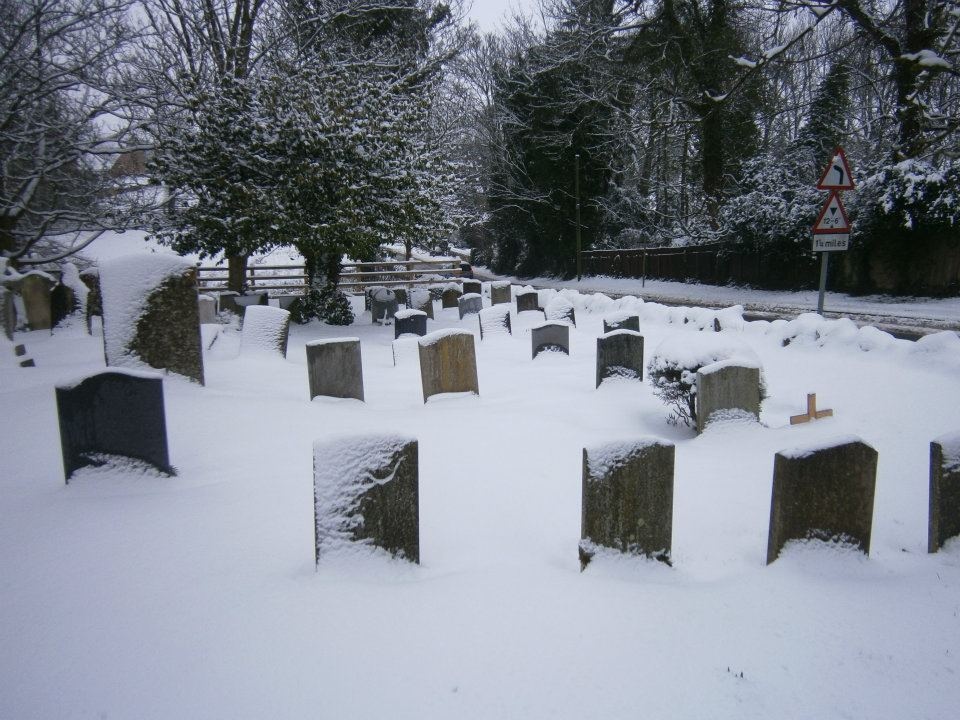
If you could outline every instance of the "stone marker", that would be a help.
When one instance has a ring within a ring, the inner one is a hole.
[[[0,329],[8,340],[13,340],[14,332],[16,325],[16,309],[13,296],[15,294],[5,286],[0,286]]]
[[[549,322],[531,329],[532,345],[532,358],[536,358],[541,352],[550,350],[554,351],[558,350],[569,355],[569,324]]]
[[[479,321],[481,340],[483,340],[486,336],[496,334],[512,334],[510,311],[509,306],[498,305],[489,307],[480,311],[479,316]]]
[[[218,322],[216,310],[216,299],[208,295],[198,295],[198,317],[200,324],[210,324]]]
[[[624,329],[609,332],[597,338],[596,383],[597,388],[604,379],[611,377],[623,377],[643,379],[643,359],[644,337],[638,332]]]
[[[399,308],[399,303],[396,295],[392,290],[382,287],[377,289],[370,295],[370,308],[372,320],[375,323],[384,325],[391,324],[395,315]]]
[[[411,309],[399,311],[395,314],[395,339],[404,334],[412,334],[423,337],[426,333],[427,323],[427,313],[421,310]]]
[[[443,393],[472,392],[479,395],[474,337],[468,330],[448,329],[431,333],[419,340],[419,353],[424,403],[433,395]]]
[[[102,465],[110,460],[109,456],[122,456],[146,462],[167,475],[177,474],[170,464],[168,453],[162,380],[157,375],[125,370],[109,370],[88,377],[72,385],[57,386],[55,390],[58,413],[64,473],[67,482],[77,469],[90,465]]]
[[[749,415],[759,420],[761,396],[759,367],[747,365],[744,360],[724,360],[700,368],[697,373],[696,411],[697,417],[697,432],[702,433],[714,415]]]
[[[434,319],[433,308],[433,297],[430,290],[423,288],[412,288],[409,294],[409,309],[418,310],[424,312],[429,319]]]
[[[90,268],[80,273],[80,279],[87,287],[89,291],[87,297],[85,318],[88,334],[92,334],[92,319],[94,316],[103,317],[102,295],[100,287],[99,272],[99,268]]]
[[[352,398],[363,401],[364,395],[360,342],[359,338],[346,337],[312,341],[306,344],[307,365],[311,400],[318,396],[342,398]]]
[[[632,315],[626,312],[614,313],[603,318],[603,330],[604,334],[620,329],[631,330],[638,332],[640,331],[638,315]]]
[[[463,294],[482,294],[482,282],[475,280],[463,280],[462,285],[462,290]]]
[[[633,441],[613,443],[583,450],[581,539],[579,550],[581,569],[585,568],[599,546],[615,549],[625,553],[644,555],[671,564],[674,469],[675,448],[672,443],[652,438],[644,438]]]
[[[55,285],[54,281],[45,273],[37,272],[32,272],[25,275],[19,282],[19,293],[23,302],[27,325],[32,330],[51,329],[53,325],[52,318],[51,293]]]
[[[375,435],[342,438],[314,443],[315,562],[319,564],[321,557],[361,545],[378,547],[397,557],[416,563],[420,562],[418,500],[418,444],[415,439],[388,435]]]
[[[555,296],[547,305],[545,309],[545,318],[548,322],[561,323],[565,323],[576,326],[575,310],[571,302],[562,296]]]
[[[849,542],[857,545],[864,553],[869,554],[871,535],[877,461],[877,452],[857,437],[838,438],[832,443],[778,452],[775,457],[767,553],[767,565],[775,561],[787,541],[795,539],[816,539]]]
[[[947,540],[960,535],[960,432],[939,437],[930,444],[930,477],[929,502],[928,553],[937,552]]]
[[[517,312],[534,311],[540,311],[538,298],[539,296],[536,291],[527,291],[516,294],[516,306]]]
[[[408,293],[405,288],[397,287],[390,288],[395,296],[398,303],[403,305],[409,307],[408,300]]]
[[[462,320],[465,315],[478,313],[483,309],[482,300],[482,296],[478,294],[466,294],[461,296],[458,300],[459,317]]]
[[[450,286],[446,286],[443,291],[441,297],[442,309],[453,308],[458,308],[459,304],[459,299],[462,294],[459,288],[451,284]]]
[[[239,293],[232,291],[222,291],[217,294],[217,304],[218,312],[228,311],[240,316],[242,313],[237,304],[236,300],[239,296]]]
[[[77,310],[78,306],[76,295],[72,288],[71,288],[61,282],[55,285],[50,293],[51,327],[55,327],[61,322]]]
[[[18,358],[19,366],[22,367],[36,367],[34,359],[28,356],[27,350],[25,344],[17,344],[14,348],[15,357]]]
[[[490,284],[491,305],[504,304],[509,304],[511,301],[511,283],[508,281],[495,281]]]
[[[290,318],[290,312],[275,307],[254,305],[246,307],[241,334],[241,351],[245,354],[278,354],[285,358],[287,349]]]

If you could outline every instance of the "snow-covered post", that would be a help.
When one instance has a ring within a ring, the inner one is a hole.
[[[928,552],[933,553],[938,551],[946,541],[953,537],[960,536],[960,433],[953,433],[936,439],[930,445],[929,527],[928,544]]]
[[[306,343],[307,365],[311,399],[320,396],[343,398],[352,398],[363,401],[364,395],[360,342],[359,338],[347,337],[318,340]]]
[[[618,329],[597,337],[596,382],[597,388],[606,377],[629,377],[643,380],[643,357],[644,337],[638,332],[626,329]]]
[[[715,414],[736,414],[744,416],[748,415],[758,420],[762,395],[760,380],[760,367],[756,364],[749,364],[740,358],[716,362],[700,368],[697,372],[696,414],[697,432],[702,433]]]
[[[419,339],[419,353],[424,403],[433,395],[443,393],[472,392],[479,395],[474,337],[470,331],[458,329],[448,329],[431,333]]]

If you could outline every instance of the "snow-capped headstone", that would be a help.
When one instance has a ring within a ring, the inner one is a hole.
[[[479,393],[474,336],[469,330],[449,329],[431,333],[419,339],[419,352],[422,386],[424,403],[434,394],[468,392]]]
[[[218,322],[216,308],[216,300],[212,296],[200,294],[197,299],[198,301],[198,318],[200,324],[212,324]]]
[[[517,312],[534,311],[539,311],[539,294],[535,291],[527,291],[516,294],[516,306]]]
[[[462,290],[463,294],[482,294],[482,282],[475,280],[463,280],[462,285]]]
[[[483,309],[482,300],[482,295],[475,294],[463,294],[458,300],[458,307],[460,319],[469,314],[477,314]]]
[[[565,323],[547,322],[531,329],[531,336],[532,358],[536,358],[542,351],[559,351],[569,355],[570,350],[569,333],[570,326]]]
[[[491,305],[508,304],[511,302],[511,283],[508,281],[495,281],[490,284]]]
[[[566,323],[576,327],[575,309],[571,302],[562,296],[558,295],[548,302],[545,308],[545,317],[548,322],[559,323]]]
[[[395,340],[404,334],[412,334],[423,337],[426,333],[427,323],[427,314],[425,311],[413,309],[399,310],[395,315]]]
[[[424,312],[429,319],[434,319],[433,308],[433,296],[430,290],[423,288],[414,288],[410,290],[408,307],[413,310]]]
[[[481,341],[488,335],[501,334],[512,334],[510,311],[509,306],[498,305],[489,307],[484,309],[479,312],[479,322]]]
[[[652,438],[644,438],[633,441],[611,443],[583,450],[581,539],[579,550],[582,568],[587,565],[599,546],[615,549],[625,553],[646,555],[669,563],[672,546],[673,487],[675,447],[672,443]]]
[[[727,417],[737,416],[759,418],[761,398],[760,373],[759,366],[740,360],[723,360],[700,368],[697,372],[696,413],[697,417],[697,432],[702,433],[711,420],[718,416]]]
[[[19,293],[23,302],[28,327],[32,330],[52,329],[53,325],[51,293],[55,285],[54,281],[47,273],[37,272],[31,272],[24,275],[19,282]]]
[[[388,435],[370,435],[315,442],[314,451],[315,559],[318,565],[322,556],[362,545],[374,546],[414,563],[419,563],[418,466],[418,444],[415,439]]]
[[[282,357],[286,357],[290,318],[290,313],[282,309],[265,305],[246,306],[241,334],[241,351],[245,354],[264,354],[271,355],[278,354]]]
[[[635,314],[627,312],[620,312],[618,313],[611,313],[603,318],[603,331],[605,334],[615,330],[623,329],[638,332],[640,331],[639,322],[639,316]]]
[[[57,386],[55,390],[58,413],[65,481],[69,482],[71,475],[82,467],[112,462],[115,455],[146,462],[165,474],[176,475],[170,463],[168,452],[162,379],[159,375],[135,371],[114,369],[95,374],[70,385]]]
[[[364,395],[360,339],[352,338],[335,338],[313,341],[306,344],[307,365],[311,399],[320,396],[343,398],[352,398],[363,401]]]
[[[784,545],[791,540],[817,539],[853,544],[868,555],[870,547],[878,452],[857,437],[847,436],[823,444],[780,451],[775,455],[767,554],[767,565],[776,560]]]
[[[134,254],[102,263],[100,269],[100,287],[102,295],[105,357],[107,366],[152,367],[178,373],[204,384],[201,336],[197,301],[196,268],[191,262],[177,256],[162,254]]]
[[[948,539],[960,536],[960,433],[953,433],[936,439],[930,445],[929,527],[928,544],[928,552],[937,552]]]
[[[399,303],[395,294],[392,290],[385,288],[379,288],[370,295],[370,305],[372,322],[385,325],[392,323],[394,317],[399,308]]]
[[[597,388],[606,377],[623,377],[643,380],[643,357],[644,337],[638,332],[626,329],[618,329],[597,337],[596,382]]]
[[[458,308],[459,304],[459,299],[462,294],[461,290],[453,284],[445,287],[441,295],[441,305],[443,309],[454,308]]]

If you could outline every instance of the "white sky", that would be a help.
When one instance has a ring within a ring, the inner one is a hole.
[[[502,27],[505,16],[512,15],[514,9],[532,8],[536,0],[473,0],[472,8],[468,11],[468,16],[479,25],[480,29],[485,32],[497,31]]]

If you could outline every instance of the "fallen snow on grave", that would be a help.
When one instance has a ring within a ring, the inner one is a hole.
[[[649,447],[662,446],[668,446],[672,443],[656,437],[642,437],[634,439],[614,441],[585,448],[587,452],[588,479],[594,481],[605,478],[612,472],[627,463],[633,455]]]
[[[283,339],[289,323],[289,312],[272,306],[252,305],[245,308],[243,323],[241,349],[244,354],[274,355],[283,354]]]

